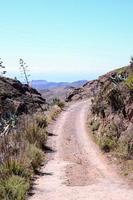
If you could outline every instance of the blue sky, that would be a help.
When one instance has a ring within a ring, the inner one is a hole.
[[[0,0],[1,9],[0,16],[0,56],[6,66],[9,75],[19,77],[19,67],[18,60],[22,57],[29,66],[32,79],[44,79],[56,81],[69,81],[81,79],[92,79],[110,70],[128,64],[131,55],[133,55],[133,28],[132,24],[133,14],[133,0],[60,0],[11,0]]]

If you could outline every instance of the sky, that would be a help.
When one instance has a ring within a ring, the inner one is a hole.
[[[51,0],[4,0],[6,1],[0,0],[0,54],[9,76],[21,78],[19,71],[19,58],[22,58],[28,64],[31,76],[31,79],[46,79],[50,81],[71,81],[85,79],[90,80],[96,78],[110,70],[129,64],[130,57],[133,53],[133,28],[132,24],[133,14],[133,0]]]

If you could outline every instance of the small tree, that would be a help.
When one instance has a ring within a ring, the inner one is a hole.
[[[5,70],[5,66],[3,66],[3,62],[0,57],[0,74],[1,76],[6,74],[7,71]]]

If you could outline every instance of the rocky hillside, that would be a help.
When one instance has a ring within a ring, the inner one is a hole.
[[[90,117],[89,115],[89,124],[92,130],[94,137],[96,141],[104,152],[110,152],[113,160],[114,158],[117,164],[118,164],[120,173],[124,175],[133,180],[133,66],[131,65],[114,71],[102,76],[98,80],[97,85],[98,90],[94,91],[94,95],[92,101],[92,112]]]
[[[9,79],[11,78],[0,77],[0,118],[7,117],[8,117],[12,114],[14,114],[18,115],[24,113],[26,113],[32,109],[33,107],[36,108],[42,104],[46,103],[45,102],[45,99],[42,98],[41,95],[36,89],[30,88],[25,84],[23,84],[17,80]]]

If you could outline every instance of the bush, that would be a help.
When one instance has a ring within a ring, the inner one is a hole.
[[[41,128],[46,128],[48,124],[46,116],[41,115],[37,115],[36,118],[37,125]]]
[[[25,131],[24,134],[26,139],[26,141],[27,139],[30,144],[34,144],[38,147],[43,149],[44,146],[46,142],[47,137],[47,133],[45,129],[40,128],[37,124],[38,123],[30,123],[26,126],[28,127],[25,127]]]
[[[114,112],[117,111],[122,111],[124,108],[125,110],[125,108],[122,96],[120,90],[116,89],[111,89],[108,93],[108,102],[111,106],[111,107]]]
[[[113,139],[107,136],[105,136],[101,137],[98,141],[98,143],[101,149],[105,152],[109,152],[115,148],[117,143],[114,137]]]
[[[93,132],[98,130],[100,125],[101,124],[97,121],[93,121],[91,125],[91,128]]]
[[[112,119],[112,123],[111,121],[110,124],[108,124],[106,132],[106,136],[107,135],[110,137],[112,137],[112,139],[117,138],[118,140],[120,136],[120,132],[118,127]]]
[[[51,108],[51,110],[49,116],[52,120],[55,120],[58,115],[61,111],[61,108],[59,106],[55,105]]]
[[[118,144],[116,151],[116,155],[121,158],[128,159],[133,159],[133,139],[130,139],[130,136],[129,138],[127,137],[126,139],[122,140],[119,141]]]
[[[25,200],[25,198],[26,194],[30,187],[30,185],[24,178],[17,176],[13,176],[15,175],[9,177],[9,178],[2,181],[0,181],[0,199],[3,200]]]
[[[28,149],[27,154],[28,157],[33,170],[34,170],[34,173],[37,169],[42,163],[44,159],[44,155],[43,151],[35,146],[36,145],[30,144]]]
[[[99,115],[103,118],[105,118],[105,106],[102,100],[100,103],[99,101],[95,99],[95,104],[93,101],[92,103],[91,110],[92,114],[99,116]]]
[[[123,159],[127,158],[128,154],[128,146],[126,141],[119,141],[118,144],[116,151],[117,158],[118,157]]]
[[[6,176],[15,175],[20,176],[26,178],[30,178],[31,174],[31,172],[27,169],[26,168],[22,162],[18,160],[9,159],[9,160],[4,163],[4,164],[0,166],[0,174],[4,173]]]
[[[125,82],[129,89],[133,90],[133,75],[129,76],[125,81]]]
[[[59,106],[61,109],[65,106],[65,103],[60,100],[61,99],[55,98],[54,97],[52,104],[55,105]]]

